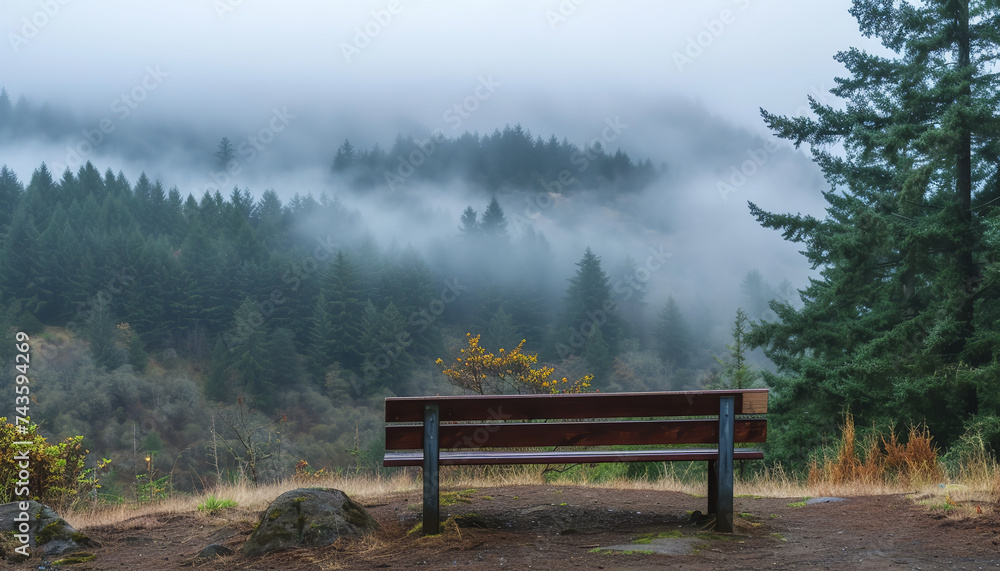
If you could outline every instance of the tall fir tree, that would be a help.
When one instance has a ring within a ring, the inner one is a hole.
[[[988,0],[929,0],[925,2],[856,0],[851,10],[865,36],[878,38],[890,54],[884,57],[853,48],[836,55],[848,72],[831,91],[847,105],[827,105],[809,98],[814,117],[781,117],[762,111],[765,122],[777,135],[799,145],[806,142],[832,188],[824,194],[828,204],[826,218],[772,213],[750,204],[751,212],[764,227],[781,230],[787,240],[803,243],[808,261],[821,272],[803,292],[801,310],[786,304],[771,304],[779,319],[753,328],[752,343],[761,346],[780,370],[767,381],[774,388],[773,413],[780,430],[775,450],[790,459],[798,459],[836,426],[841,411],[849,409],[858,421],[926,421],[933,434],[946,444],[960,434],[963,422],[973,414],[1000,414],[1000,387],[994,358],[999,352],[997,264],[985,232],[1000,221],[1000,163],[996,160],[1000,149],[1000,83],[994,64],[1000,45],[1000,6]]]
[[[340,172],[346,170],[354,165],[357,155],[356,149],[349,139],[345,139],[344,143],[338,148],[333,161],[333,170],[336,172]]]
[[[5,232],[18,205],[24,190],[15,173],[4,164],[0,170],[0,237]]]
[[[232,144],[228,137],[223,137],[217,145],[217,149],[214,155],[218,166],[224,169],[228,168],[229,164],[236,156],[236,149]]]
[[[483,214],[482,218],[479,224],[479,228],[482,235],[488,239],[502,242],[508,240],[507,221],[503,209],[494,195]]]
[[[324,370],[335,362],[350,371],[360,372],[363,353],[361,323],[363,316],[364,306],[361,300],[364,293],[358,272],[350,256],[342,250],[337,252],[326,274],[320,293],[314,318],[311,343],[311,355],[315,370]]]
[[[461,217],[461,224],[460,229],[465,236],[468,237],[477,236],[479,229],[478,215],[471,205],[466,208]]]
[[[658,354],[665,363],[671,363],[674,367],[685,368],[691,364],[692,350],[692,340],[690,330],[680,308],[673,297],[669,295],[668,299],[659,313],[655,332]]]
[[[600,258],[588,247],[580,261],[576,264],[578,269],[572,278],[566,292],[564,310],[559,318],[554,339],[556,352],[560,359],[587,349],[588,342],[595,338],[595,332],[599,329],[602,335],[593,342],[606,345],[607,351],[601,349],[592,354],[606,355],[607,360],[613,360],[617,353],[618,345],[624,334],[623,323],[618,312],[618,308],[611,294],[610,280],[602,268]]]

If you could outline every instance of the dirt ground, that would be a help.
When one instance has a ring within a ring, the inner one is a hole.
[[[172,570],[177,569],[229,570],[469,568],[618,569],[676,568],[681,569],[980,569],[1000,567],[1000,518],[988,507],[982,515],[956,517],[919,505],[902,495],[851,497],[842,502],[801,505],[802,498],[735,498],[736,530],[733,534],[711,534],[711,522],[692,520],[691,511],[705,509],[706,500],[679,493],[562,486],[519,486],[459,491],[442,497],[455,503],[442,507],[442,519],[449,518],[441,535],[427,538],[409,531],[420,522],[419,493],[400,494],[378,505],[366,506],[384,528],[370,537],[321,549],[301,549],[249,559],[238,552],[254,524],[248,521],[232,524],[224,516],[212,517],[197,514],[141,516],[115,525],[82,530],[103,545],[93,551],[97,559],[68,567],[74,569]],[[211,560],[195,559],[198,552],[212,542],[231,547],[237,554]],[[35,561],[5,568],[49,569],[52,563]],[[643,541],[623,552],[601,548],[632,543]],[[690,551],[670,554],[657,551]]]

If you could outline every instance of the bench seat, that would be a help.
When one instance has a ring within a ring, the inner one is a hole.
[[[584,463],[689,461],[714,461],[718,459],[718,449],[706,448],[682,448],[684,449],[614,451],[610,450],[557,451],[525,451],[443,450],[439,452],[439,465],[569,464]],[[422,466],[424,458],[422,452],[389,452],[384,455],[383,467]],[[733,458],[737,460],[755,460],[764,458],[763,450],[738,448],[733,451]]]

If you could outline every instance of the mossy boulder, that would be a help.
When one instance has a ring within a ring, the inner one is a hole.
[[[329,545],[341,538],[358,537],[378,529],[379,525],[364,509],[340,490],[329,488],[299,488],[283,494],[271,503],[242,549],[244,555],[255,556],[274,551],[305,547],[320,547]]]
[[[52,556],[79,551],[87,547],[96,547],[100,545],[77,531],[49,507],[34,501],[28,501],[26,511],[19,502],[0,504],[0,558],[22,558],[14,549],[23,545],[22,537],[27,534],[29,541],[28,545],[30,553],[41,556]],[[27,533],[23,533],[21,517],[24,512],[28,514]]]

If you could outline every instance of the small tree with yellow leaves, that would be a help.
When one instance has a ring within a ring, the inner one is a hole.
[[[456,363],[451,367],[443,369],[443,373],[448,377],[451,383],[467,391],[479,394],[546,394],[587,392],[594,375],[587,375],[574,382],[570,382],[567,378],[557,379],[550,378],[554,370],[552,367],[542,366],[536,369],[537,355],[522,353],[524,339],[516,347],[508,352],[501,348],[497,354],[488,353],[480,345],[480,335],[473,336],[468,333],[468,348],[461,350],[463,356],[456,359]],[[444,367],[444,361],[438,358],[437,365]]]

